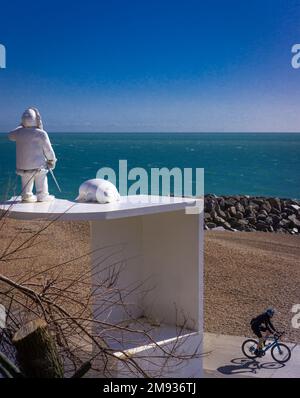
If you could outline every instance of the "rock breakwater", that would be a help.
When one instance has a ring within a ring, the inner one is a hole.
[[[253,231],[276,232],[294,234],[300,234],[300,200],[284,199],[272,197],[260,197],[244,195],[224,196],[218,196],[208,193],[205,197],[205,229],[214,229],[220,227],[232,231],[245,231],[249,232]]]

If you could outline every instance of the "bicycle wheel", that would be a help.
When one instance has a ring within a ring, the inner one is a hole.
[[[272,358],[279,363],[283,363],[287,362],[290,358],[291,356],[291,352],[289,348],[289,347],[282,343],[278,343],[272,347],[271,352]]]
[[[252,339],[248,339],[247,341],[246,339],[242,345],[242,351],[244,355],[248,358],[253,359],[257,357],[257,356],[255,353],[257,349],[258,345],[258,343],[256,340]]]

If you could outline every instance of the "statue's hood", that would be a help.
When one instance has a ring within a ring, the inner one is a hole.
[[[22,126],[26,128],[30,128],[34,127],[43,129],[41,117],[38,110],[35,108],[29,108],[25,110],[22,116]]]

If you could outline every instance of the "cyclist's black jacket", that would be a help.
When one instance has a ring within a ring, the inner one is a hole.
[[[251,326],[255,328],[258,328],[264,324],[265,328],[271,333],[276,331],[270,319],[270,317],[267,313],[263,313],[256,317],[251,320]]]

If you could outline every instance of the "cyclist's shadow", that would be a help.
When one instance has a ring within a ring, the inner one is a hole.
[[[239,358],[235,358],[231,360],[232,365],[227,365],[217,368],[217,371],[225,375],[243,374],[250,373],[257,373],[261,369],[266,369],[275,370],[281,368],[285,366],[285,364],[281,364],[276,362],[259,362],[255,359]]]

